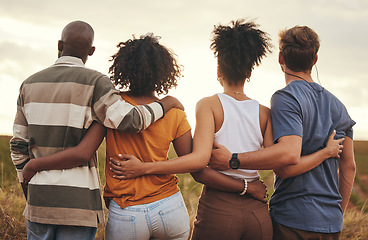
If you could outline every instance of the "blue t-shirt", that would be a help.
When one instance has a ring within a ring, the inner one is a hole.
[[[280,137],[291,135],[297,135],[302,137],[302,150],[301,155],[307,155],[315,152],[323,148],[333,130],[336,130],[336,138],[347,137],[353,138],[352,126],[356,123],[350,117],[345,107],[336,97],[316,83],[310,83],[302,81],[292,81],[284,88],[278,91],[272,96],[271,103],[271,109],[274,137],[276,143]],[[306,231],[329,233],[334,233],[342,230],[343,216],[342,210],[339,203],[342,199],[339,193],[338,168],[339,164],[337,158],[331,158],[326,160],[315,168],[305,173],[298,176],[286,179],[282,179],[276,176],[275,187],[275,191],[270,201],[270,213],[273,220],[286,226]]]

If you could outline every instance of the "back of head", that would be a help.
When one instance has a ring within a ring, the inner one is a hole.
[[[162,45],[158,41],[160,37],[155,37],[151,32],[137,39],[136,38],[130,39],[125,42],[120,42],[117,46],[119,49],[117,53],[113,55],[111,60],[113,63],[109,69],[110,77],[115,83],[115,85],[130,90],[133,95],[140,96],[150,94],[153,92],[160,94],[167,94],[168,90],[177,85],[177,79],[181,77],[181,68],[178,64],[173,52]]]
[[[81,21],[74,21],[70,23],[63,29],[60,42],[58,42],[62,44],[62,49],[59,48],[60,51],[62,51],[62,56],[72,56],[77,57],[81,59],[86,59],[89,54],[92,47],[93,42],[94,38],[94,32],[92,28],[88,23]]]
[[[249,77],[255,65],[259,65],[264,56],[271,51],[272,46],[270,42],[271,40],[268,36],[268,34],[258,29],[258,25],[251,21],[247,22],[243,20],[232,21],[231,26],[227,26],[219,25],[214,28],[211,48],[218,59],[218,64],[221,74],[231,83],[244,82],[245,79]]]
[[[320,42],[318,35],[310,28],[306,26],[295,26],[295,27],[281,31],[279,34],[279,49],[282,56],[287,67],[291,70],[295,72],[310,72],[315,62],[318,50],[319,50]]]

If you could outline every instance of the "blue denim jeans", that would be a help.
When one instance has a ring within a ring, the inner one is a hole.
[[[93,227],[73,226],[44,224],[32,222],[27,220],[27,239],[30,240],[68,240],[72,239],[85,240],[94,240],[96,234],[97,228]]]
[[[188,240],[190,230],[189,219],[185,204],[180,192],[179,192],[171,196],[151,203],[131,206],[122,209],[114,200],[110,201],[108,218],[105,231],[105,240],[126,239],[132,240],[135,239],[139,240],[154,239],[177,239]]]

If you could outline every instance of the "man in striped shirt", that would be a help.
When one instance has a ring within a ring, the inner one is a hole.
[[[183,107],[174,97],[167,97],[157,102],[141,106],[133,106],[123,101],[107,76],[88,68],[84,65],[88,57],[94,53],[95,49],[93,45],[94,33],[90,25],[81,21],[76,21],[68,24],[63,30],[61,39],[58,43],[59,57],[55,64],[31,76],[22,83],[17,104],[17,112],[13,129],[13,137],[10,142],[12,159],[17,171],[20,182],[23,183],[22,170],[27,163],[35,158],[49,155],[64,149],[78,145],[94,120],[107,127],[117,129],[126,132],[140,132],[163,116],[164,112],[174,107]],[[98,222],[104,222],[101,199],[97,160],[95,154],[87,163],[75,165],[68,169],[43,171],[36,173],[29,183],[26,194],[27,204],[24,213],[27,223],[27,231],[28,239],[94,239]]]

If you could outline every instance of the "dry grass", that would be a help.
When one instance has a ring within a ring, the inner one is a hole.
[[[15,239],[26,239],[26,225],[24,217],[22,215],[25,204],[25,200],[20,185],[16,181],[15,171],[10,159],[8,150],[9,138],[5,136],[4,141],[0,136],[0,169],[1,173],[0,180],[0,240]],[[368,216],[367,212],[368,206],[368,192],[367,188],[368,180],[368,142],[356,142],[355,149],[357,165],[357,177],[353,193],[351,199],[352,204],[347,211],[344,217],[344,229],[342,233],[342,240],[368,240]],[[189,213],[192,225],[195,217],[198,200],[202,186],[194,181],[189,174],[179,174],[180,182],[179,184]],[[273,178],[272,171],[262,171],[262,175],[267,186],[269,186],[269,195],[273,190],[272,186]],[[104,185],[104,175],[103,170],[104,160],[104,144],[99,152],[101,181]],[[102,240],[104,237],[104,224],[100,224],[97,231],[96,240]]]
[[[4,190],[0,190],[0,239],[5,240],[10,239],[26,239],[26,226],[24,217],[22,215],[25,203],[21,188],[20,189],[19,184],[16,184],[11,187]],[[342,233],[342,240],[368,240],[368,214],[367,214],[353,206],[348,209],[344,217],[344,229]],[[201,185],[194,182],[189,175],[184,174],[180,176],[180,184],[192,223],[193,223],[195,217],[198,200],[201,189]],[[104,235],[104,225],[100,223],[96,236],[96,240],[102,240]]]
[[[368,238],[368,215],[361,210],[356,209],[358,208],[353,207],[353,208],[348,209],[344,217],[344,228],[342,232],[342,238],[340,239],[347,240],[367,240]]]
[[[25,204],[25,200],[21,189],[19,184],[15,184],[10,188],[4,191],[0,187],[0,233],[1,239],[26,239],[26,223],[24,218],[22,215],[24,208]]]

